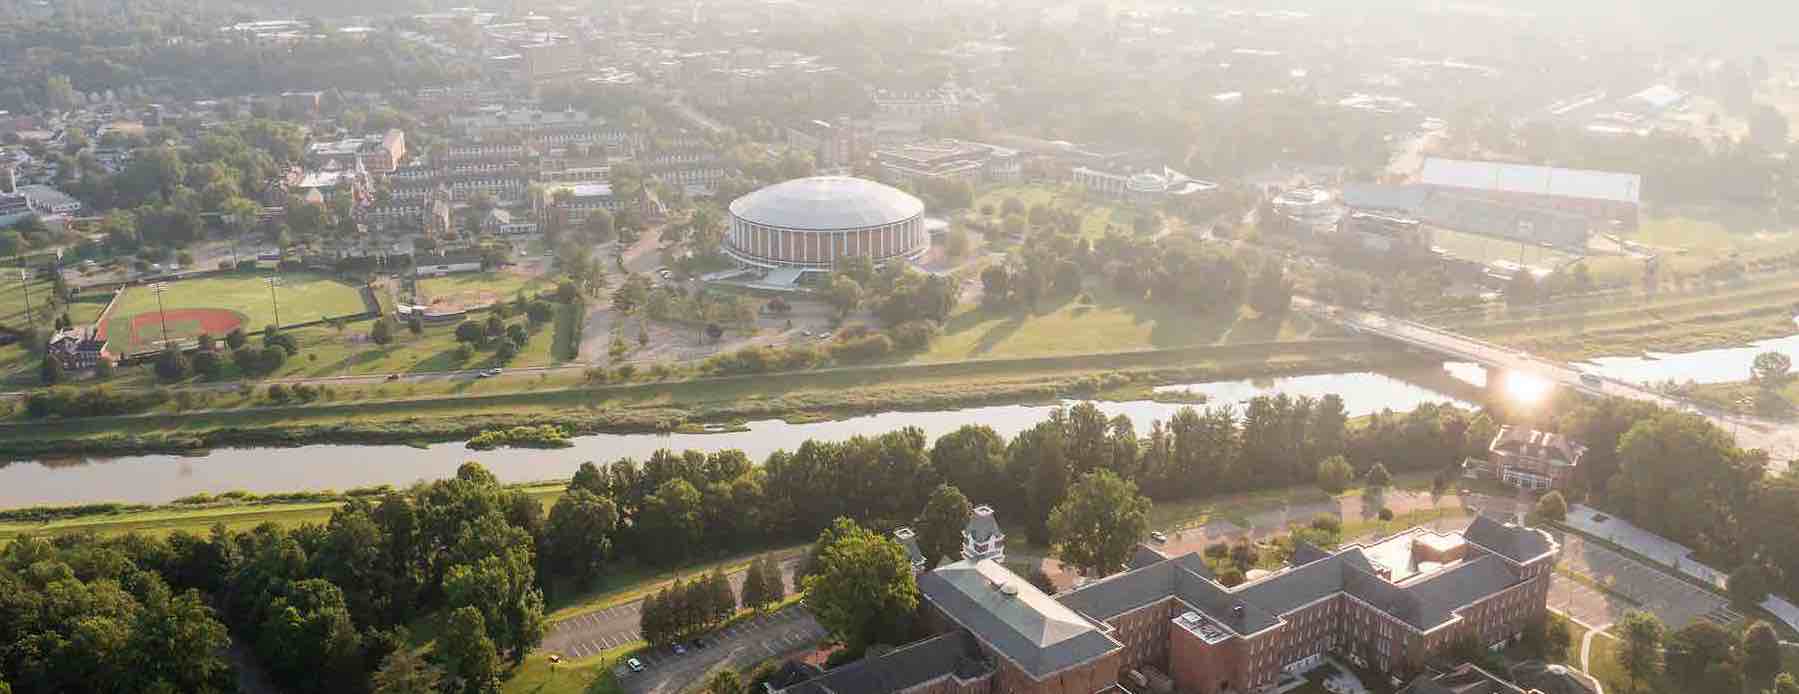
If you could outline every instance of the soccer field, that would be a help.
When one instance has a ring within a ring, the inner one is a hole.
[[[275,322],[277,299],[281,322],[288,325],[362,313],[367,310],[358,288],[325,276],[308,273],[283,273],[273,296],[263,274],[238,274],[167,282],[160,314],[156,294],[147,285],[128,286],[102,327],[115,352],[132,352],[153,348],[162,337],[165,319],[170,339],[191,338],[204,331],[217,337],[239,325],[251,333]]]

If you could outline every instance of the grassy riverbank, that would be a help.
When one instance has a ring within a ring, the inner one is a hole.
[[[444,390],[443,395],[312,403],[280,407],[255,407],[155,413],[150,415],[59,420],[25,420],[19,414],[0,426],[0,445],[16,460],[56,454],[166,452],[228,446],[372,443],[395,444],[469,439],[483,430],[553,423],[575,434],[671,431],[688,424],[776,418],[812,420],[894,410],[919,410],[1140,393],[1149,385],[1289,374],[1366,369],[1417,360],[1404,352],[1365,339],[1225,345],[1123,353],[856,368],[610,386],[557,385],[551,379],[519,378],[537,390],[508,392],[487,380],[422,385],[418,390]]]
[[[1495,342],[1521,348],[1546,357],[1572,360],[1611,355],[1632,355],[1650,351],[1681,352],[1740,345],[1753,340],[1787,336],[1796,332],[1791,310],[1799,293],[1799,278],[1782,273],[1721,287],[1646,295],[1640,292],[1621,292],[1562,301],[1543,307],[1465,312],[1447,316],[1425,317],[1425,321]]]

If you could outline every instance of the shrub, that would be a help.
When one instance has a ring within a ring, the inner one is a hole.
[[[865,337],[834,343],[830,348],[831,357],[838,362],[853,363],[873,360],[883,357],[893,351],[893,341],[884,334],[874,334]]]
[[[1315,529],[1335,533],[1341,533],[1341,520],[1338,516],[1328,513],[1319,513],[1311,520],[1310,527]]]
[[[1226,587],[1233,587],[1241,584],[1246,580],[1246,576],[1243,570],[1235,566],[1226,568],[1218,574],[1218,580],[1220,584]]]
[[[500,362],[504,363],[509,362],[517,356],[519,349],[518,344],[510,340],[506,340],[500,342],[495,351],[495,356]]]
[[[1221,559],[1229,555],[1229,546],[1221,542],[1208,545],[1204,548],[1203,552],[1206,557],[1214,559]]]
[[[453,357],[459,362],[466,362],[472,358],[474,354],[473,348],[468,344],[464,343],[457,346],[453,352]]]
[[[277,383],[269,385],[266,390],[266,396],[269,401],[279,404],[283,404],[289,401],[291,396],[289,388],[282,384]]]
[[[195,353],[191,359],[193,370],[202,377],[209,380],[216,379],[222,371],[224,363],[219,353],[208,351],[200,351]]]
[[[290,389],[294,398],[302,402],[312,402],[318,397],[319,393],[317,388],[307,384],[301,383],[293,385]]]
[[[501,446],[535,448],[565,448],[573,445],[566,431],[555,425],[542,425],[540,426],[522,426],[484,431],[471,438],[466,445],[469,449],[488,450]]]
[[[1382,521],[1392,521],[1395,516],[1394,512],[1389,508],[1383,507],[1378,512],[1377,517]]]
[[[225,343],[230,349],[235,350],[243,348],[247,342],[247,336],[241,327],[232,329],[225,337]]]
[[[930,321],[922,320],[914,320],[905,322],[893,327],[890,331],[893,343],[901,349],[911,351],[923,350],[928,347],[936,335],[938,329],[936,324]]]

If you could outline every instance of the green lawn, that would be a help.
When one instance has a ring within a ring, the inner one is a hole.
[[[1545,248],[1534,244],[1523,244],[1494,237],[1436,228],[1432,230],[1431,245],[1443,248],[1459,258],[1485,263],[1503,260],[1518,263],[1521,256],[1524,264],[1537,267],[1554,268],[1575,257],[1569,253]]]
[[[420,279],[417,283],[420,303],[429,303],[432,299],[443,298],[457,300],[467,306],[486,305],[488,298],[500,301],[511,301],[522,290],[529,295],[553,287],[551,277],[526,275],[502,270],[498,271],[453,274],[448,276]],[[483,297],[483,293],[491,293],[493,297]]]
[[[1003,216],[1003,203],[1008,198],[1016,198],[1028,209],[1038,203],[1078,213],[1081,217],[1079,232],[1082,237],[1097,240],[1105,235],[1109,226],[1130,234],[1138,212],[1130,206],[1097,201],[1088,197],[1078,189],[1031,184],[994,188],[977,196],[974,207],[977,214],[984,206],[991,205],[994,211],[996,225]]]
[[[246,332],[253,332],[275,322],[277,301],[282,324],[293,324],[361,313],[368,310],[357,287],[325,276],[311,273],[282,273],[273,297],[263,274],[235,274],[169,282],[161,301],[161,309],[212,308],[233,311],[244,317]],[[158,297],[148,286],[131,286],[119,299],[105,329],[116,346],[129,332],[129,320],[134,315],[158,312]]]
[[[14,266],[0,267],[0,324],[12,325],[19,322],[24,316],[27,300],[34,311],[42,311],[52,294],[52,282],[34,278],[22,284]]]
[[[1315,327],[1309,318],[1294,313],[1282,318],[1263,318],[1247,310],[1228,313],[1196,314],[1187,308],[1163,306],[1118,294],[1105,285],[1088,288],[1093,304],[1082,304],[1070,297],[1057,298],[1058,304],[1041,306],[1038,314],[1021,309],[984,310],[974,301],[960,305],[929,350],[916,356],[912,362],[943,362],[975,358],[1036,356],[1168,348],[1210,344],[1297,339],[1309,336]]]
[[[477,350],[469,361],[461,361],[456,358],[458,344],[454,335],[455,324],[427,327],[421,335],[415,336],[402,324],[394,331],[395,341],[385,347],[366,339],[374,322],[363,321],[349,324],[340,332],[328,326],[315,326],[292,331],[301,349],[275,377],[281,378],[428,372],[480,368],[499,365],[494,359],[492,350]],[[552,323],[537,328],[515,358],[504,366],[521,367],[550,365],[561,361],[554,357],[555,330]],[[525,323],[522,316],[514,316],[507,324]]]

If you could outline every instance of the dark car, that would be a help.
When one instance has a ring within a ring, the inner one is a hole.
[[[693,639],[691,643],[692,648],[696,650],[707,648],[707,644],[701,639]]]

